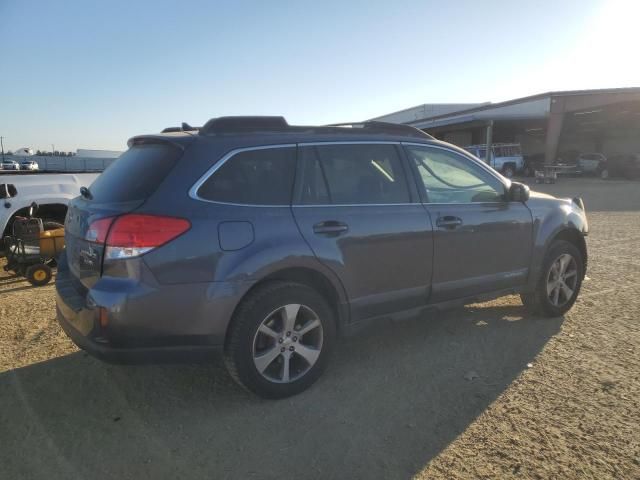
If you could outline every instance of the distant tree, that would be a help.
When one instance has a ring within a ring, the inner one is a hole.
[[[37,150],[35,155],[37,156],[41,156],[42,154],[43,153],[39,150]]]
[[[9,149],[6,153],[6,155],[13,155],[13,152],[10,150]]]

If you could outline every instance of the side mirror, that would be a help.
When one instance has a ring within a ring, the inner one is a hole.
[[[509,191],[509,201],[520,202],[524,203],[529,200],[530,196],[530,190],[528,186],[524,184],[517,182],[512,182]]]

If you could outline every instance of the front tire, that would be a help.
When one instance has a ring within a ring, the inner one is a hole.
[[[225,346],[225,364],[232,378],[242,386],[261,397],[275,399],[295,395],[307,389],[320,377],[326,366],[336,335],[335,315],[323,297],[311,288],[298,283],[274,281],[257,288],[242,301],[231,322]]]
[[[574,304],[579,293],[584,275],[584,261],[582,255],[576,246],[569,242],[561,240],[553,242],[545,256],[539,279],[534,292],[521,295],[522,302],[532,313],[548,317],[556,317],[565,314]]]

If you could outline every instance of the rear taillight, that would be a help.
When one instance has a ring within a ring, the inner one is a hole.
[[[109,217],[94,221],[91,223],[85,235],[85,240],[92,242],[103,244],[106,242],[107,235],[109,231],[111,225],[115,219],[115,217]]]
[[[135,214],[128,214],[118,217],[112,217],[99,220],[91,224],[87,236],[93,231],[92,236],[96,240],[88,240],[103,243],[106,247],[104,259],[119,259],[136,257],[167,243],[187,231],[192,226],[188,220],[180,218],[151,215]]]

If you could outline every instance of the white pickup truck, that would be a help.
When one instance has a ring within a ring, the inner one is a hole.
[[[478,145],[471,145],[463,148],[480,159],[508,178],[513,177],[518,172],[522,171],[524,166],[524,158],[522,154],[521,145],[517,143],[493,143],[492,150],[489,160],[487,160],[487,148],[486,144]]]
[[[32,202],[36,202],[39,207],[37,215],[45,221],[64,223],[68,202],[79,194],[80,186],[89,186],[100,173],[37,173],[21,174],[13,173],[0,174],[0,237],[11,234],[11,227],[15,216],[26,216]],[[0,251],[4,243],[0,241]]]

